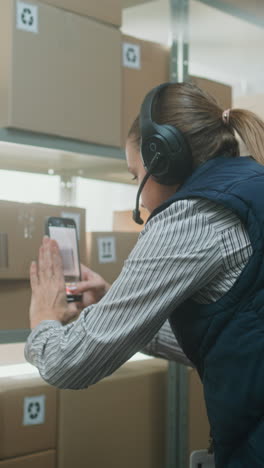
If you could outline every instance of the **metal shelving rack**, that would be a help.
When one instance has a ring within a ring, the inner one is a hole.
[[[36,163],[31,157],[19,157],[19,153],[2,161],[0,152],[0,169],[19,170],[23,171],[48,173],[49,168],[55,167],[54,173],[60,176],[62,181],[73,181],[75,176],[94,177],[104,180],[112,180],[118,182],[129,182],[125,175],[126,168],[124,151],[117,148],[95,145],[83,142],[23,131],[0,129],[0,141],[15,144],[24,145],[42,150]],[[166,468],[187,468],[188,420],[187,397],[188,391],[187,368],[180,364],[170,362],[168,376],[167,447]],[[171,51],[171,82],[183,81],[188,75],[189,43],[188,34],[189,0],[169,0],[171,8],[171,28],[173,41]],[[262,0],[255,0],[254,5],[254,11],[250,9],[250,3],[245,0],[196,0],[264,28],[264,13]],[[0,332],[0,343],[6,343],[25,342],[30,330],[5,330]],[[66,194],[62,192],[62,199],[67,197],[67,203],[73,201],[73,192],[71,188],[74,184],[66,184],[69,186]],[[48,150],[54,150],[58,152],[55,158],[49,158]],[[110,174],[114,169],[115,177],[105,174],[108,165]],[[79,167],[85,167],[80,174]],[[99,171],[96,166],[102,167]]]

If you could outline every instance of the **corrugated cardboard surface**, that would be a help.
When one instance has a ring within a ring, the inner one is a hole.
[[[160,468],[165,465],[166,392],[167,374],[167,362],[155,359],[143,361],[128,363],[110,377],[87,389],[79,392],[73,391],[60,391],[59,416],[58,468],[71,468],[75,466],[79,468],[136,468]]]
[[[0,280],[0,330],[28,329],[30,328],[29,319],[29,310],[31,298],[31,289],[29,281],[17,280]],[[0,352],[0,365],[2,357],[0,350]],[[8,344],[3,346],[9,346]]]
[[[24,355],[24,351],[25,343],[13,343],[11,344],[0,344],[0,366],[6,365],[10,365],[23,363],[23,365],[26,361]],[[0,296],[1,298],[1,293]]]
[[[0,468],[56,468],[56,453],[53,449],[48,451],[30,455],[23,457],[16,458],[2,461],[0,461]]]
[[[144,228],[145,224],[139,225],[140,224],[135,223],[132,217],[132,210],[124,210],[122,211],[114,211],[113,214],[113,231],[128,232],[141,232]],[[140,215],[144,222],[144,224],[147,220],[150,214],[146,209],[142,208],[140,208]]]
[[[159,44],[141,40],[130,36],[122,35],[122,42],[137,45],[140,47],[141,57],[141,65],[140,69],[126,68],[128,67],[123,66],[123,80],[122,103],[122,123],[123,127],[122,132],[122,143],[125,147],[126,138],[132,124],[139,113],[141,105],[146,94],[153,88],[163,82],[169,81],[169,63],[170,59],[169,48]]]
[[[45,231],[45,221],[48,216],[60,216],[64,213],[73,213],[80,216],[80,239],[79,244],[81,261],[84,261],[86,255],[85,240],[85,209],[65,206],[48,205],[36,203],[20,203],[4,201],[0,201],[0,216],[1,220],[0,233],[0,279],[29,279],[29,268],[32,260],[37,260],[39,248]]]
[[[257,95],[252,95],[238,96],[234,98],[234,107],[236,108],[240,108],[250,110],[250,111],[255,113],[264,120],[264,94],[255,94]]]
[[[232,87],[228,85],[218,82],[203,78],[195,76],[190,76],[190,80],[196,84],[196,85],[210,94],[217,100],[219,104],[224,110],[232,107]]]
[[[0,430],[0,459],[10,458],[56,448],[57,410],[57,389],[46,384],[40,377],[26,376],[19,376],[0,379],[0,419],[1,423]],[[31,425],[23,425],[24,411],[24,399],[27,397],[33,397],[44,395],[45,399],[45,421],[43,424]]]
[[[70,11],[86,16],[91,17],[103,22],[109,23],[116,26],[121,26],[122,18],[122,5],[121,0],[102,0],[98,1],[84,0],[42,0],[43,3],[47,3],[53,6]]]
[[[105,280],[111,284],[118,277],[129,254],[137,242],[138,234],[133,232],[132,233],[122,232],[92,232],[86,234],[87,246],[87,265],[93,270],[101,275]],[[106,240],[106,243],[109,238],[114,239],[116,254],[115,259],[107,263],[102,263],[100,260],[100,254],[98,244],[98,239]]]
[[[1,94],[4,105],[0,107],[0,126],[15,128],[119,147],[121,142],[121,56],[120,52],[121,34],[119,30],[82,16],[44,4],[35,2],[29,2],[38,6],[38,32],[34,33],[16,28],[16,0],[1,0],[0,31],[0,57],[6,57],[0,65],[0,89],[5,89]],[[6,33],[6,29],[11,29],[11,34]]]
[[[189,455],[195,450],[204,449],[208,449],[209,445],[210,428],[207,416],[206,408],[205,404],[203,391],[203,387],[197,372],[193,369],[188,369],[189,391],[189,398],[188,402],[189,406],[188,434],[189,450]]]

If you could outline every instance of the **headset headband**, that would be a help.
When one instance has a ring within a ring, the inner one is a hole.
[[[140,117],[140,121],[141,135],[143,139],[153,134],[153,129],[156,125],[156,123],[153,119],[154,106],[163,89],[164,89],[170,85],[170,83],[166,82],[153,89],[146,95],[141,107]],[[144,132],[144,136],[143,133],[141,133]]]

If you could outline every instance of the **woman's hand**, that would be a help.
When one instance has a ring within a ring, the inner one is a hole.
[[[32,291],[30,310],[30,324],[32,329],[36,327],[42,320],[56,320],[62,323],[66,323],[77,316],[78,312],[69,308],[67,303],[62,261],[57,242],[47,237],[44,237],[39,253],[38,266],[36,262],[32,262],[30,269],[30,280]]]
[[[100,300],[106,293],[111,286],[98,274],[93,271],[87,267],[81,264],[81,275],[82,281],[76,284],[76,286],[71,288],[71,293],[75,295],[82,294],[83,299],[81,304],[80,302],[78,307],[84,308],[96,303],[100,301]]]

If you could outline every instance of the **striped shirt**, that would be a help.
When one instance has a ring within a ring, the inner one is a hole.
[[[208,200],[202,199],[191,199],[176,202],[150,220],[141,233],[137,243],[125,263],[120,275],[100,302],[83,310],[79,318],[74,322],[64,326],[58,321],[42,321],[32,332],[28,339],[25,350],[26,359],[37,367],[41,375],[47,382],[60,388],[80,389],[95,383],[113,372],[138,351],[159,357],[175,360],[189,364],[173,334],[168,321],[170,314],[176,310],[177,306],[190,297],[199,303],[208,303],[216,301],[230,289],[248,262],[252,249],[248,235],[243,225],[236,215],[227,209]]]

